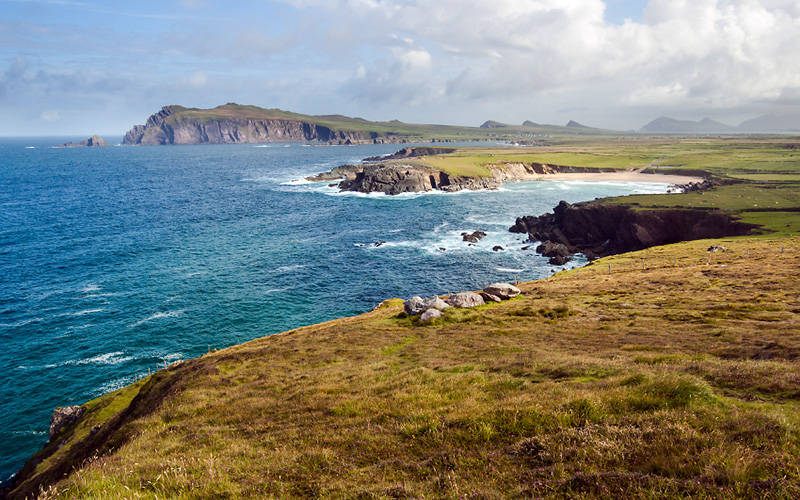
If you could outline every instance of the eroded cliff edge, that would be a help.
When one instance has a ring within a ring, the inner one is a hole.
[[[586,202],[572,205],[562,200],[552,214],[519,217],[510,229],[513,233],[528,233],[530,241],[548,242],[564,245],[571,254],[583,253],[591,260],[600,257],[639,250],[651,247],[699,239],[741,236],[755,233],[759,226],[738,221],[732,214],[714,210],[668,209],[648,209],[638,210],[630,206],[597,202]]]
[[[290,142],[318,142],[334,144],[361,144],[391,142],[403,142],[404,138],[376,131],[342,128],[338,129],[311,121],[311,117],[274,110],[267,110],[251,106],[243,106],[232,103],[209,110],[190,109],[179,106],[165,106],[158,112],[150,116],[144,125],[136,125],[124,135],[123,145],[215,144]]]

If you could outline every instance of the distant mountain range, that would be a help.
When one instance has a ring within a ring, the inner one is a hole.
[[[640,129],[640,133],[680,133],[699,134],[722,133],[800,133],[800,115],[779,115],[769,114],[745,121],[737,126],[733,126],[718,122],[709,118],[705,118],[699,121],[679,120],[663,116],[652,121]]]

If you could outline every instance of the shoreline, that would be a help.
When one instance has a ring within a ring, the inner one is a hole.
[[[618,172],[602,172],[598,173],[590,172],[566,173],[538,174],[527,176],[522,180],[540,180],[551,181],[562,180],[585,181],[606,181],[629,182],[644,182],[674,184],[678,185],[692,183],[702,183],[705,179],[700,177],[666,174],[652,174],[635,171],[620,171]]]

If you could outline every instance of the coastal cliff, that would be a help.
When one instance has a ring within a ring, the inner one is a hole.
[[[249,112],[251,107],[240,106],[231,104],[210,110],[191,110],[178,106],[166,106],[160,111],[149,117],[145,125],[136,125],[124,135],[123,144],[130,145],[207,144],[263,143],[274,142],[320,142],[336,144],[353,144],[382,142],[380,133],[354,130],[336,130],[326,126],[299,119],[258,116],[267,115],[255,111]]]
[[[583,253],[590,259],[684,241],[745,235],[752,234],[758,226],[737,221],[732,215],[719,211],[676,209],[661,209],[637,210],[629,206],[591,202],[572,204],[561,201],[552,214],[520,217],[509,230],[516,233],[527,233],[530,240],[565,245],[570,254]]]

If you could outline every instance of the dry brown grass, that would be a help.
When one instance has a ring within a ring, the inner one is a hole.
[[[711,242],[690,242],[602,260],[578,271],[563,272],[551,279],[522,284],[523,297],[469,311],[453,311],[428,327],[404,317],[396,302],[374,312],[267,337],[183,363],[145,383],[142,394],[156,393],[160,383],[177,387],[134,418],[121,421],[114,435],[115,449],[107,449],[51,488],[42,498],[485,498],[797,498],[800,493],[800,366],[800,238],[769,241],[741,239],[719,242],[730,250],[710,256],[704,251]]]

